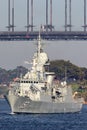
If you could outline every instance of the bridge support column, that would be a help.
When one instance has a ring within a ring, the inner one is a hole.
[[[8,30],[10,33],[10,0],[8,0]]]
[[[14,32],[14,0],[12,2],[12,32]]]
[[[86,26],[87,28],[86,23],[86,0],[84,0],[84,32],[86,32]]]
[[[51,29],[50,29],[52,32],[52,0],[50,0],[50,23]]]
[[[31,30],[33,33],[33,0],[31,0]]]
[[[65,0],[65,31],[67,31],[67,0]]]
[[[69,0],[69,30],[71,33],[71,26],[72,28],[71,21],[71,0]]]
[[[46,0],[46,30],[48,33],[48,0]]]
[[[29,32],[29,0],[27,0],[27,32]]]

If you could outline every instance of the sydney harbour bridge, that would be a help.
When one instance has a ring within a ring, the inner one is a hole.
[[[51,40],[87,40],[87,34],[86,27],[87,29],[86,18],[86,0],[83,0],[83,11],[84,16],[83,17],[84,25],[81,27],[83,27],[83,31],[72,31],[72,0],[64,0],[64,7],[65,9],[64,14],[65,20],[64,31],[59,31],[54,29],[55,27],[53,23],[53,2],[55,2],[55,0],[45,0],[45,13],[45,25],[41,25],[40,28],[41,35],[42,39]],[[33,16],[34,10],[34,1],[36,0],[26,0],[27,2],[26,6],[27,12],[26,11],[27,16],[26,31],[16,31],[15,28],[15,17],[14,13],[15,7],[15,0],[8,0],[8,23],[7,30],[5,31],[0,31],[0,40],[32,40],[37,39],[38,34],[39,32],[39,30],[37,31],[34,30],[34,14]],[[12,13],[12,17],[11,15]],[[49,12],[51,13],[48,13]]]

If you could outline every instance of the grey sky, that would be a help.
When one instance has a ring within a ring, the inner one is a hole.
[[[87,58],[86,60],[87,54],[87,41],[58,41],[54,42],[46,42],[46,46],[45,44],[44,49],[47,53],[50,59],[50,60],[59,59],[70,60],[70,62],[76,65],[83,67],[87,67]],[[7,69],[11,69],[15,68],[20,65],[22,65],[26,67],[29,67],[23,63],[25,62],[23,61],[31,61],[32,59],[33,53],[35,52],[36,48],[35,43],[26,41],[27,42],[20,41],[12,42],[14,41],[8,42],[3,42],[5,41],[1,42],[0,43],[0,67]]]
[[[79,65],[77,66],[87,67],[87,58],[86,60],[87,54],[87,41],[56,41],[58,42],[53,43],[55,42],[48,43],[44,48],[46,52],[47,52],[50,59],[51,60],[56,59],[60,59],[69,60],[74,64]],[[13,42],[1,42],[0,40],[0,67],[7,69],[11,69],[16,68],[16,66],[22,65],[28,67],[24,63],[25,60],[31,60],[34,52],[35,51],[35,47],[33,43],[29,42],[17,41]],[[26,1],[28,0],[15,0],[15,20],[16,30],[23,30],[26,28],[24,27],[26,24]],[[82,30],[83,20],[83,0],[72,0],[72,17],[73,31],[74,29],[78,30]],[[53,0],[53,24],[57,30],[63,30],[64,22],[64,4],[65,0]],[[34,24],[36,25],[35,29],[37,29],[41,24],[45,24],[45,0],[34,0]],[[8,0],[0,0],[0,30],[2,31],[7,30],[6,27],[8,24],[8,17],[7,19],[8,13],[8,6],[7,4]]]

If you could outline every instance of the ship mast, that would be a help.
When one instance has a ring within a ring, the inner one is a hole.
[[[37,47],[38,51],[37,49],[38,57],[41,51],[41,40],[40,31],[39,34]]]

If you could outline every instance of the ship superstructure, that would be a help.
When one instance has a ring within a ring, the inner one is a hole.
[[[40,34],[39,34],[37,46],[37,50],[33,57],[32,62],[32,68],[22,77],[14,83],[14,84],[5,96],[5,97],[9,104],[11,108],[12,112],[17,113],[60,113],[73,112],[77,112],[81,110],[82,106],[82,104],[81,99],[75,100],[72,96],[72,90],[70,85],[68,86],[66,82],[67,81],[62,82],[61,84],[53,79],[55,78],[55,74],[54,72],[50,72],[46,69],[50,64],[49,59],[47,55],[43,50],[41,43],[41,39]]]

